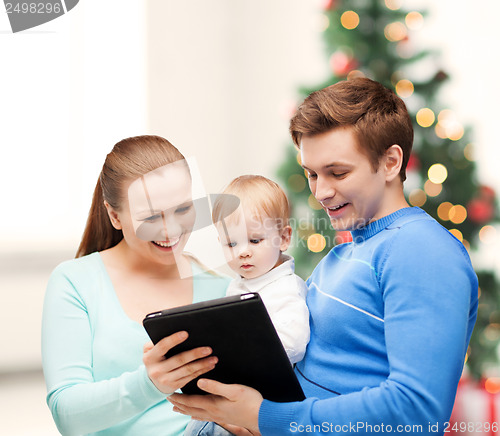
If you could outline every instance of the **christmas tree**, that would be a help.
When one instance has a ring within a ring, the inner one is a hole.
[[[342,80],[348,80],[354,77],[368,77],[395,91],[405,102],[414,122],[415,134],[414,149],[408,165],[405,192],[410,205],[421,207],[460,240],[471,254],[494,234],[495,230],[491,223],[497,221],[499,217],[495,192],[478,179],[470,128],[462,124],[455,113],[439,100],[439,90],[449,76],[439,65],[439,54],[434,50],[421,50],[414,40],[414,34],[424,26],[426,11],[404,10],[401,0],[326,0],[322,16],[324,41],[329,63],[330,78],[313,89],[300,89],[300,101],[312,92]],[[293,207],[292,215],[296,224],[292,253],[296,259],[297,273],[305,279],[318,262],[333,246],[351,240],[348,232],[336,232],[326,222],[324,212],[309,191],[298,151],[290,144],[286,161],[277,172],[287,190]],[[500,286],[493,271],[477,271],[480,289],[478,317],[467,356],[469,370],[476,378],[491,374],[491,370],[498,367],[498,344],[500,337]]]

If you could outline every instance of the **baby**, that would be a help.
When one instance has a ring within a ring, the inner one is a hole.
[[[235,295],[247,292],[259,292],[291,363],[294,364],[303,358],[309,338],[309,314],[305,301],[307,289],[303,280],[294,273],[294,261],[292,257],[284,254],[290,243],[292,230],[289,224],[289,204],[285,193],[276,183],[262,176],[246,175],[237,178],[230,183],[222,194],[216,201],[213,208],[212,217],[217,229],[229,267],[240,276],[231,282],[227,290],[227,295]],[[186,436],[221,436],[231,434],[214,423],[191,421],[185,432]],[[240,200],[240,206],[233,213],[235,196]]]

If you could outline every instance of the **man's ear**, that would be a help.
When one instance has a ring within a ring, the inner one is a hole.
[[[122,229],[122,226],[120,220],[116,211],[111,207],[107,201],[103,201],[106,208],[110,221],[112,225],[115,229],[120,230]]]
[[[280,251],[283,252],[287,250],[290,244],[291,240],[292,230],[291,226],[285,226],[281,231],[281,238]]]
[[[395,144],[386,150],[384,156],[384,160],[383,164],[386,178],[386,181],[389,182],[393,181],[397,177],[399,177],[399,173],[403,162],[403,153],[402,149],[399,145]]]

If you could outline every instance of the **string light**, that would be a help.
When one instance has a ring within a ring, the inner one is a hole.
[[[312,194],[310,194],[308,199],[308,203],[311,208],[315,210],[320,210],[323,208]]]
[[[310,251],[317,253],[323,251],[326,246],[326,240],[323,235],[316,233],[311,235],[310,235],[307,240],[307,246]]]
[[[433,111],[431,109],[427,108],[422,108],[417,112],[416,119],[417,123],[421,126],[425,128],[429,127],[434,123],[435,119],[435,115]]]
[[[435,197],[439,195],[442,191],[442,184],[437,184],[431,181],[432,180],[427,180],[424,185],[424,190],[427,195],[431,197]]]
[[[290,176],[288,180],[288,184],[293,191],[299,193],[297,192],[301,192],[305,189],[306,185],[306,179],[300,174],[294,174]]]
[[[402,98],[406,98],[411,96],[413,94],[414,90],[414,86],[412,82],[406,79],[401,79],[403,80],[398,81],[396,85],[396,91],[398,95]]]
[[[389,41],[394,42],[401,41],[407,37],[407,29],[405,25],[401,22],[394,22],[385,26],[384,31],[385,36]]]
[[[445,166],[441,164],[437,163],[438,164],[434,164],[429,168],[428,173],[428,177],[430,181],[436,184],[442,184],[446,179],[448,175],[448,172]]]
[[[412,30],[418,30],[422,28],[424,23],[423,15],[418,12],[414,11],[408,13],[405,18],[405,22],[408,28]]]
[[[453,204],[449,202],[443,202],[438,206],[437,213],[439,218],[443,221],[448,221],[449,219],[449,212],[452,207],[453,207]]]
[[[349,30],[352,30],[356,28],[359,24],[360,18],[359,20],[359,15],[355,12],[351,10],[344,12],[341,17],[341,23],[343,27]]]
[[[496,230],[493,226],[489,225],[485,225],[487,226],[482,227],[480,231],[479,232],[479,237],[480,241],[486,244],[489,244],[493,242],[496,238]]]
[[[414,189],[409,195],[409,202],[414,206],[420,207],[424,205],[427,199],[427,197],[424,191],[420,189]]]
[[[454,205],[449,211],[449,220],[455,224],[460,224],[464,222],[467,217],[467,212],[465,207],[461,205]]]

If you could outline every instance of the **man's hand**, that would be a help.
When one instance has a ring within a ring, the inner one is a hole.
[[[258,422],[258,417],[260,406],[263,400],[262,395],[256,390],[243,385],[231,384],[224,384],[213,380],[201,379],[197,382],[199,388],[213,395],[196,395],[174,394],[167,398],[174,406],[174,411],[191,416],[195,419],[205,421],[210,421],[219,423],[233,433],[237,435],[259,435]]]

